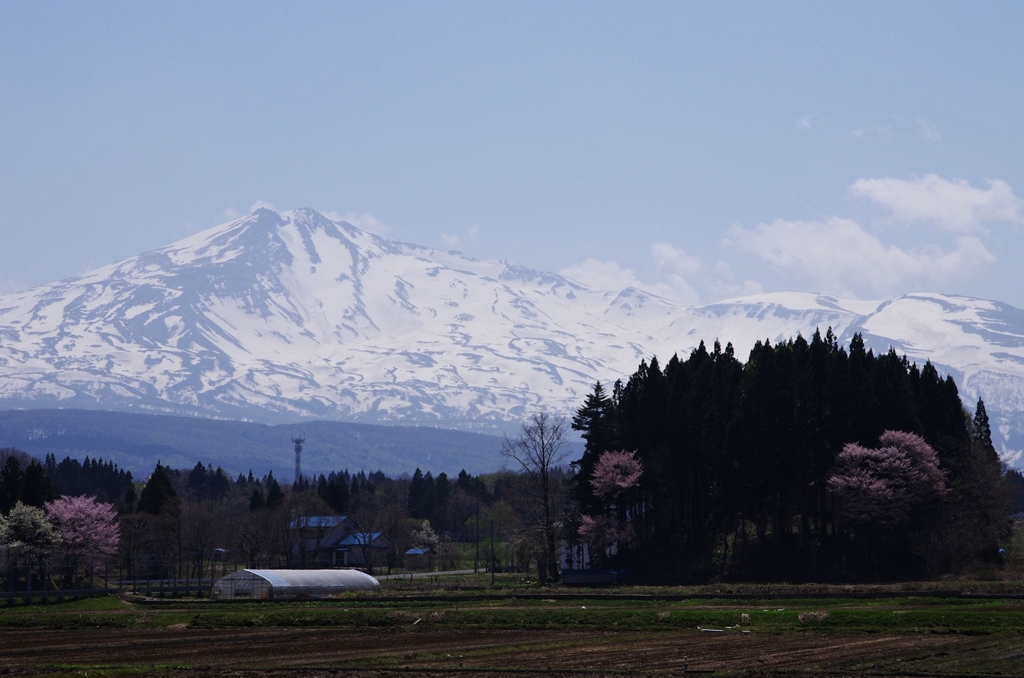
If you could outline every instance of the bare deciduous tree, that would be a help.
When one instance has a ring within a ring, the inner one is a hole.
[[[216,535],[217,519],[209,506],[193,500],[186,500],[182,505],[181,519],[183,544],[191,570],[190,575],[195,576],[202,580],[204,576],[204,564],[212,558],[212,552]]]
[[[246,566],[252,568],[259,567],[260,561],[267,549],[270,528],[267,509],[263,509],[247,512],[236,508],[233,518],[233,527],[234,545],[244,557]]]
[[[401,567],[405,552],[412,544],[412,536],[407,513],[399,502],[392,502],[385,508],[380,524],[380,530],[388,549],[387,554],[388,575],[395,568]]]
[[[564,448],[569,426],[563,417],[553,418],[546,413],[540,412],[522,425],[519,435],[514,438],[505,437],[502,449],[503,456],[518,465],[523,482],[522,493],[524,499],[532,505],[530,520],[534,529],[540,533],[539,579],[542,584],[558,579],[558,562],[556,517],[558,513],[557,501],[561,496],[561,468],[570,453]]]

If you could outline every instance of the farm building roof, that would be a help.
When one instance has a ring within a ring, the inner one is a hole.
[[[374,544],[381,536],[381,532],[376,532],[372,533],[356,533],[347,535],[336,544],[339,546],[364,546],[370,544]]]
[[[290,529],[317,528],[332,528],[342,526],[347,522],[351,522],[346,516],[322,515],[324,516],[303,516],[293,521],[289,524]]]

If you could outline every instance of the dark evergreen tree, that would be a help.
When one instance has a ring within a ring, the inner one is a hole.
[[[155,469],[142,489],[137,511],[159,515],[169,501],[177,496],[172,483],[169,469],[158,462]]]
[[[407,511],[411,518],[419,519],[423,518],[422,511],[424,487],[423,473],[418,466],[414,472],[409,486],[407,502]]]
[[[976,408],[973,420],[973,427],[972,436],[973,440],[987,446],[992,447],[991,430],[989,420],[983,399],[979,398],[977,402]]]
[[[431,520],[432,525],[438,526],[438,529],[450,531],[456,527],[451,524],[450,506],[451,492],[451,484],[446,473],[440,472],[434,480]]]
[[[343,477],[334,476],[330,480],[321,475],[318,484],[318,494],[337,514],[344,514],[348,507],[351,498],[349,488]]]
[[[572,428],[580,433],[585,442],[585,450],[583,456],[574,463],[576,474],[572,490],[573,497],[581,507],[588,511],[596,510],[599,503],[592,493],[589,483],[592,477],[594,465],[601,454],[616,448],[614,414],[615,410],[611,399],[606,393],[602,384],[599,380],[571,421]]]
[[[220,466],[210,473],[208,468],[207,492],[209,499],[216,501],[222,501],[226,499],[231,490],[231,483],[228,476]]]
[[[27,468],[24,473],[21,501],[26,505],[41,508],[48,502],[53,501],[58,496],[43,467],[39,462],[34,461]]]
[[[267,493],[266,506],[269,508],[276,508],[281,505],[284,499],[284,495],[277,481],[272,479]]]
[[[433,514],[434,494],[434,479],[429,471],[425,476],[418,467],[415,471],[409,487],[408,502],[407,507],[410,517],[417,519],[431,519]]]
[[[52,482],[56,475],[58,468],[55,455],[51,454],[46,454],[44,461],[44,467],[48,478],[50,478]]]
[[[201,462],[197,462],[196,466],[189,472],[186,482],[186,490],[195,498],[201,500],[208,499],[208,473],[206,468]]]
[[[258,511],[266,507],[266,501],[262,489],[258,486],[253,489],[250,497],[249,506],[249,511],[251,512]]]
[[[492,500],[490,496],[487,488],[483,481],[478,477],[473,476],[462,469],[459,473],[456,481],[455,486],[479,502],[485,504],[490,504]]]
[[[6,516],[22,496],[24,473],[18,460],[13,454],[7,457],[4,467],[0,472],[0,513]]]

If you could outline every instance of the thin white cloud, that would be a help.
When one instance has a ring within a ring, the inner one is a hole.
[[[711,277],[713,294],[709,301],[733,297],[760,294],[764,291],[763,286],[760,282],[750,279],[737,280],[731,266],[723,261],[719,261],[714,268],[714,276]]]
[[[651,247],[651,252],[660,283],[680,291],[672,298],[685,299],[687,303],[697,304],[701,301],[710,301],[742,295],[757,294],[763,290],[761,284],[751,279],[738,280],[731,266],[726,261],[719,261],[711,267],[680,248],[664,242],[656,242]]]
[[[812,121],[813,115],[806,115],[801,117],[796,120],[796,126],[800,129],[810,129],[812,126]]]
[[[465,234],[452,234],[442,233],[441,238],[449,248],[454,248],[464,244],[472,242],[476,240],[480,230],[478,224],[472,224]]]
[[[223,218],[228,221],[232,221],[236,219],[241,216],[237,209],[233,206],[229,206],[223,210],[222,215]]]
[[[617,291],[627,287],[641,287],[642,283],[632,270],[612,261],[602,261],[593,258],[589,258],[582,262],[562,269],[558,273],[594,289]]]
[[[762,286],[752,279],[738,281],[732,269],[724,260],[712,265],[707,265],[681,248],[665,242],[657,242],[651,245],[651,255],[654,265],[651,270],[654,279],[643,280],[631,269],[613,261],[606,261],[590,258],[583,262],[560,270],[561,274],[598,290],[619,291],[629,286],[687,305],[695,305],[708,301],[762,292]]]
[[[683,304],[699,304],[699,296],[681,275],[674,273],[663,274],[658,282],[650,283],[640,280],[633,270],[612,261],[604,261],[590,258],[579,264],[561,269],[558,273],[597,290],[619,291],[628,287],[639,289]]]
[[[923,117],[918,117],[916,121],[921,135],[926,141],[938,142],[942,140],[942,136],[938,128],[935,124]]]
[[[906,180],[889,178],[883,179],[859,179],[848,188],[851,195],[869,199],[891,210],[895,217],[902,220],[933,222],[946,231],[966,233],[977,230],[984,221],[1024,223],[1024,201],[1016,197],[1008,184],[1001,180],[989,180],[987,189],[973,187],[965,180],[946,180],[934,174],[928,174],[923,177]]]
[[[365,212],[360,214],[352,211],[342,213],[332,210],[322,212],[325,216],[333,221],[340,222],[346,222],[364,231],[383,236],[390,230],[388,225],[384,221],[369,213]]]
[[[874,297],[900,293],[907,284],[922,282],[933,283],[962,278],[978,267],[996,260],[977,237],[970,236],[957,238],[953,249],[945,251],[935,245],[909,251],[883,243],[853,220],[834,217],[823,221],[794,221],[778,220],[749,229],[735,227],[729,231],[729,242],[758,257],[776,268],[805,278],[819,290],[841,295]]]
[[[938,125],[923,116],[909,119],[901,115],[891,115],[888,122],[861,126],[851,130],[851,134],[858,139],[868,139],[874,137],[879,137],[891,141],[897,139],[910,139],[915,138],[934,143],[941,142],[943,137]],[[798,127],[803,127],[801,124],[802,118],[797,121]]]
[[[633,270],[613,261],[603,261],[591,258],[581,263],[559,270],[561,274],[578,281],[594,289],[616,291],[629,287],[640,289],[684,304],[698,304],[701,298],[687,278],[703,268],[700,262],[680,248],[675,247],[667,243],[660,242],[651,245],[651,254],[655,262],[654,271],[657,276],[656,281],[642,281]]]
[[[877,126],[860,127],[851,131],[852,135],[859,139],[862,139],[870,135],[878,135],[890,140],[894,138],[894,131],[892,125],[875,125]]]
[[[0,278],[0,295],[18,292],[27,289],[28,285],[21,280]]]
[[[262,208],[265,208],[270,210],[276,212],[278,211],[276,206],[268,201],[258,200],[252,204],[249,209],[250,213]]]
[[[668,271],[693,276],[700,275],[703,271],[703,266],[699,259],[690,255],[682,249],[665,242],[656,242],[650,248],[658,271]]]

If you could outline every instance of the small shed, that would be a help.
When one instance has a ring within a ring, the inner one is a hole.
[[[348,592],[363,591],[380,592],[380,585],[377,579],[360,571],[328,569],[304,570],[277,569],[272,570],[243,569],[218,579],[213,586],[210,599],[217,600],[247,599],[252,600],[275,600],[305,598],[321,598]]]
[[[432,549],[428,548],[411,548],[405,552],[406,562],[406,568],[411,570],[420,569],[433,570],[433,560],[434,553]]]

